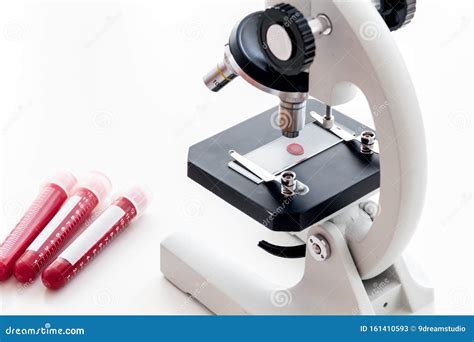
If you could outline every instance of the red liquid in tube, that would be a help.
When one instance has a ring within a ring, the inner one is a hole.
[[[0,281],[6,280],[12,275],[14,264],[46,226],[59,210],[68,197],[68,193],[72,190],[76,182],[76,177],[67,171],[63,171],[58,173],[48,180],[37,197],[15,227],[0,246]]]
[[[84,183],[77,189],[39,235],[27,249],[25,253],[19,258],[14,267],[14,275],[18,281],[25,283],[33,281],[41,272],[62,250],[75,237],[80,233],[82,224],[86,220],[93,210],[106,195],[110,188],[110,182],[104,175],[97,173],[91,173]]]
[[[42,280],[44,285],[50,289],[55,290],[61,288],[72,279],[98,255],[117,235],[121,233],[134,218],[145,209],[148,201],[144,192],[138,188],[132,188],[125,196],[120,197],[99,216],[84,232],[61,253],[58,258],[45,269],[42,274]]]

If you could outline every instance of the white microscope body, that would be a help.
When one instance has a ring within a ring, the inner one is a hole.
[[[161,270],[170,281],[183,291],[190,294],[216,314],[271,314],[286,315],[375,314],[414,313],[433,301],[433,289],[423,283],[419,273],[401,255],[417,227],[425,196],[426,162],[424,130],[416,94],[407,70],[389,29],[371,1],[303,0],[289,2],[308,18],[315,18],[322,13],[330,19],[332,26],[331,34],[318,40],[317,55],[309,70],[309,95],[330,106],[347,102],[353,98],[357,86],[364,94],[371,108],[379,145],[381,175],[380,179],[379,212],[371,219],[363,209],[367,199],[363,198],[297,234],[306,244],[305,267],[301,280],[292,287],[285,288],[270,282],[222,255],[217,258],[215,252],[182,233],[176,233],[161,243]],[[281,1],[266,1],[267,6],[275,5]],[[286,305],[274,305],[283,299]]]

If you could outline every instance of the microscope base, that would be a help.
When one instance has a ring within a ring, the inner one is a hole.
[[[210,248],[187,235],[180,233],[174,234],[161,243],[161,270],[165,277],[181,290],[195,298],[215,314],[226,315],[254,314],[259,315],[340,315],[407,314],[416,312],[433,301],[433,289],[424,285],[416,278],[420,275],[402,257],[383,273],[372,279],[361,281],[345,240],[337,227],[329,222],[310,227],[308,237],[317,234],[322,235],[329,243],[331,250],[331,256],[325,261],[316,261],[307,248],[304,276],[294,287],[284,288],[263,279],[258,275],[228,258],[219,255]]]

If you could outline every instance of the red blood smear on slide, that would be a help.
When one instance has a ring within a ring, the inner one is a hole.
[[[287,146],[287,150],[290,154],[298,156],[299,155],[303,155],[304,153],[304,149],[302,145],[296,143],[292,143]]]
[[[50,182],[45,186],[19,222],[5,240],[0,246],[0,280],[5,280],[9,278],[12,273],[14,264],[17,260],[24,252],[45,227],[58,211],[67,198],[66,192],[59,186]]]

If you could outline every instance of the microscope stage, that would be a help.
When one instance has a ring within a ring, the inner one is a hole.
[[[188,176],[232,205],[272,230],[279,231],[300,231],[325,218],[379,188],[380,168],[378,155],[364,155],[359,152],[359,144],[355,142],[343,142],[324,129],[314,124],[309,131],[322,141],[319,145],[309,143],[308,134],[300,139],[291,139],[283,138],[280,131],[272,126],[277,108],[273,108],[190,147],[188,157]],[[232,159],[228,154],[228,150],[234,150],[243,155],[258,155],[256,162],[262,167],[267,166],[267,170],[275,174],[279,171],[290,170],[295,172],[298,180],[310,187],[308,195],[285,198],[280,192],[280,185],[274,182],[266,183],[252,181],[228,166]],[[345,128],[358,134],[370,128],[334,110],[333,114],[337,123]],[[315,100],[309,100],[307,104],[307,123],[313,122],[309,112],[325,113],[325,105]],[[267,144],[276,146],[281,145],[281,152],[272,148],[273,153],[258,154]],[[283,169],[277,165],[287,165]]]
[[[296,138],[289,138],[282,136],[244,155],[247,159],[274,175],[277,175],[286,170],[290,170],[295,166],[331,147],[343,140],[330,132],[323,129],[313,122],[309,122]],[[235,161],[229,162],[229,167],[253,180],[258,184],[263,181],[250,173]]]

